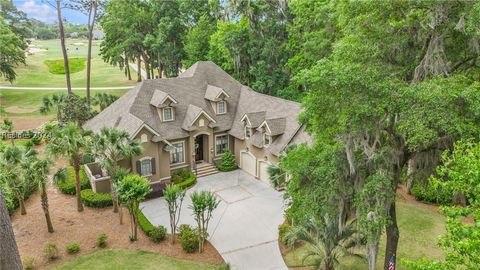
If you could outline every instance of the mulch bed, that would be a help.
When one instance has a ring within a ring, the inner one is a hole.
[[[12,217],[12,222],[19,250],[22,258],[31,257],[35,258],[36,269],[47,269],[55,265],[61,264],[72,259],[76,256],[90,253],[101,249],[96,246],[96,238],[103,233],[108,235],[107,248],[140,249],[178,258],[216,264],[220,264],[224,262],[221,256],[210,243],[206,243],[204,253],[186,254],[178,241],[173,246],[169,238],[158,244],[148,239],[139,228],[139,240],[131,243],[128,238],[130,227],[128,212],[124,208],[124,225],[119,225],[119,215],[113,212],[111,207],[103,209],[94,209],[86,207],[83,213],[77,213],[75,196],[64,195],[51,185],[48,191],[50,212],[55,233],[48,233],[45,218],[41,206],[38,192],[32,195],[26,203],[27,215],[23,217],[17,210]],[[55,243],[60,251],[60,257],[52,262],[46,260],[43,254],[44,246],[50,242]],[[66,246],[72,243],[79,243],[81,248],[79,253],[72,255],[66,254]]]

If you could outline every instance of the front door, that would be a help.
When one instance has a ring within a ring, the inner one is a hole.
[[[195,161],[198,162],[203,161],[204,157],[203,156],[203,136],[205,135],[199,135],[195,137]]]

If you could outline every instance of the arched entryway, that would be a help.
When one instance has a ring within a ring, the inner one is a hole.
[[[208,153],[209,155],[208,148],[208,136],[209,135],[201,133],[203,134],[199,134],[194,137],[194,148],[195,162],[197,163],[208,162],[209,158]]]

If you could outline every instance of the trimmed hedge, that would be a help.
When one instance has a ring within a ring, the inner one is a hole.
[[[181,170],[172,174],[172,182],[176,185],[182,189],[185,189],[191,186],[196,183],[196,177],[194,173],[192,171],[188,170]]]
[[[58,188],[61,192],[65,194],[74,195],[76,194],[75,187],[75,173],[74,169],[71,166],[67,168],[67,179],[63,180],[56,181],[56,184]],[[91,189],[91,186],[88,178],[86,174],[83,166],[81,166],[80,169],[80,180],[81,190],[87,189]]]
[[[96,193],[91,189],[86,189],[81,191],[81,197],[84,204],[89,207],[96,208],[101,208],[108,207],[113,205],[113,202],[112,197],[110,193]]]
[[[139,209],[138,212],[138,223],[143,232],[148,236],[150,236],[151,231],[154,230],[155,226],[153,226],[148,219],[144,216],[143,212]]]

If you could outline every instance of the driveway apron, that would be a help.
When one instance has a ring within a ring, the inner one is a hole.
[[[275,190],[270,186],[241,170],[231,172],[214,174],[198,179],[196,185],[188,191],[183,203],[179,224],[185,224],[196,225],[189,206],[191,202],[189,195],[196,190],[209,190],[215,193],[220,200],[218,208],[213,212],[213,216],[209,226],[209,240],[219,252],[226,262],[230,263],[233,269],[257,270],[272,269],[288,269],[281,255],[278,245],[278,227],[283,221],[284,204],[282,198],[283,194]],[[167,205],[163,198],[158,198],[141,203],[140,207],[147,218],[156,226],[162,225],[169,229],[169,218]]]

